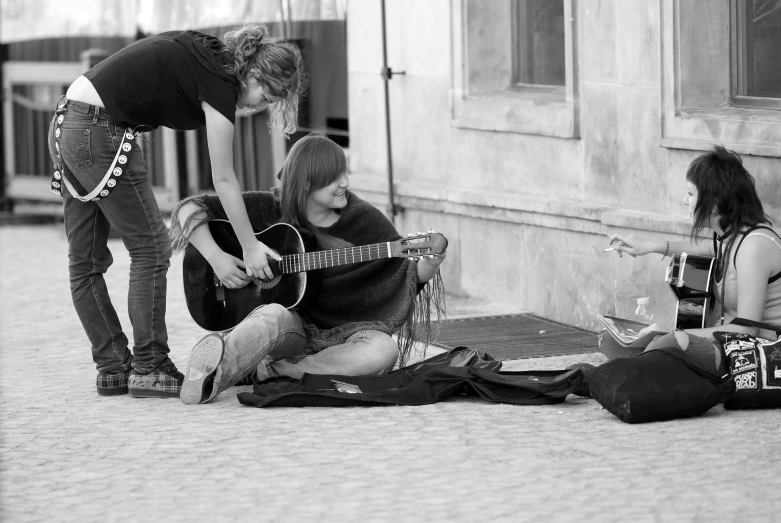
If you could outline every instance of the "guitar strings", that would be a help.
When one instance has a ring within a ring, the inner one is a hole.
[[[388,257],[387,243],[376,244],[325,251],[320,251],[300,253],[283,256],[280,266],[283,273],[298,272],[314,269],[325,268],[350,263],[354,263],[376,259]]]
[[[331,250],[300,253],[284,256],[280,263],[280,268],[283,273],[291,273],[324,268],[340,265],[374,260],[389,257],[390,253],[387,242],[369,245]],[[412,255],[423,255],[431,250],[427,249],[418,249]]]

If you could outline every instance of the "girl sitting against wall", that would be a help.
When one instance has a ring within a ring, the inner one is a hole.
[[[737,154],[718,145],[691,163],[686,174],[687,193],[684,200],[693,221],[690,241],[669,241],[646,239],[631,235],[614,234],[609,241],[621,257],[623,252],[636,257],[656,252],[665,256],[685,252],[692,255],[716,257],[714,295],[722,314],[715,324],[707,328],[679,330],[658,337],[645,349],[676,348],[685,351],[690,361],[709,371],[724,371],[721,349],[714,343],[713,332],[730,331],[775,339],[774,331],[732,324],[733,319],[740,318],[781,327],[781,237],[766,215],[752,176],[748,173]],[[622,348],[610,335],[600,334],[600,349],[608,358],[621,357]],[[713,241],[700,241],[702,231],[707,228],[713,231]],[[655,324],[643,330],[669,330]]]

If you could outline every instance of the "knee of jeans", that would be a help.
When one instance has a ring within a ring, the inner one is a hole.
[[[108,257],[102,259],[96,258],[88,258],[71,254],[69,256],[69,273],[71,282],[95,274],[105,274],[113,262],[113,258],[109,255]]]
[[[147,241],[138,245],[128,246],[128,251],[132,260],[139,262],[146,266],[154,265],[167,268],[170,266],[170,262],[173,252],[170,240],[166,233],[165,237],[155,236],[154,241]]]
[[[654,338],[648,345],[644,351],[655,350],[660,348],[677,349],[682,349],[674,332],[670,332],[663,335],[659,335]]]
[[[264,305],[260,306],[253,310],[248,317],[251,316],[259,316],[278,317],[288,312],[286,308],[280,304],[274,303]]]
[[[282,305],[275,303],[271,303],[255,308],[247,317],[247,319],[252,318],[260,318],[266,321],[281,325],[284,322],[292,318],[291,312]]]

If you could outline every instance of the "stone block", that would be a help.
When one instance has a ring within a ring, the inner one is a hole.
[[[588,0],[578,2],[578,30],[580,34],[579,43],[579,63],[578,67],[582,82],[595,82],[614,83],[616,79],[616,45],[616,7],[617,1]]]
[[[619,0],[614,2],[616,15],[615,35],[616,47],[616,67],[615,71],[617,83],[627,86],[641,86],[658,88],[660,81],[660,45],[659,41],[660,29],[660,10],[657,2],[641,1],[623,1]]]
[[[404,0],[387,3],[388,54],[389,64],[394,70],[405,70],[407,74],[420,74],[444,76],[450,77],[451,69],[449,60],[441,58],[450,56],[451,50],[450,0],[427,0],[423,2],[415,0]]]
[[[381,36],[382,32],[380,2],[367,2],[363,0],[348,0],[347,32],[348,36],[347,52],[348,56],[348,69],[351,73],[355,71],[368,72],[375,72],[379,75],[382,64],[382,41]]]
[[[619,116],[617,105],[617,85],[582,83],[581,88],[581,119],[584,132],[582,138],[584,178],[584,198],[593,202],[616,203],[619,195],[618,181],[620,174],[619,167],[620,143],[617,123]]]
[[[666,162],[659,146],[661,133],[659,89],[640,87],[619,87],[616,91],[617,108],[616,113],[617,118],[616,122],[618,144],[617,171],[615,180],[618,190],[619,207],[656,212],[664,212],[666,205],[666,197],[667,185],[665,179]]]
[[[349,172],[387,173],[384,104],[382,82],[379,74],[353,72],[349,76],[350,151],[349,156]]]

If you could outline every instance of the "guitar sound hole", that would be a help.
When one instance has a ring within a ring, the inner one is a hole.
[[[273,278],[268,280],[263,280],[256,277],[253,281],[254,284],[262,289],[267,289],[272,288],[278,284],[281,279],[281,275],[277,275]]]

